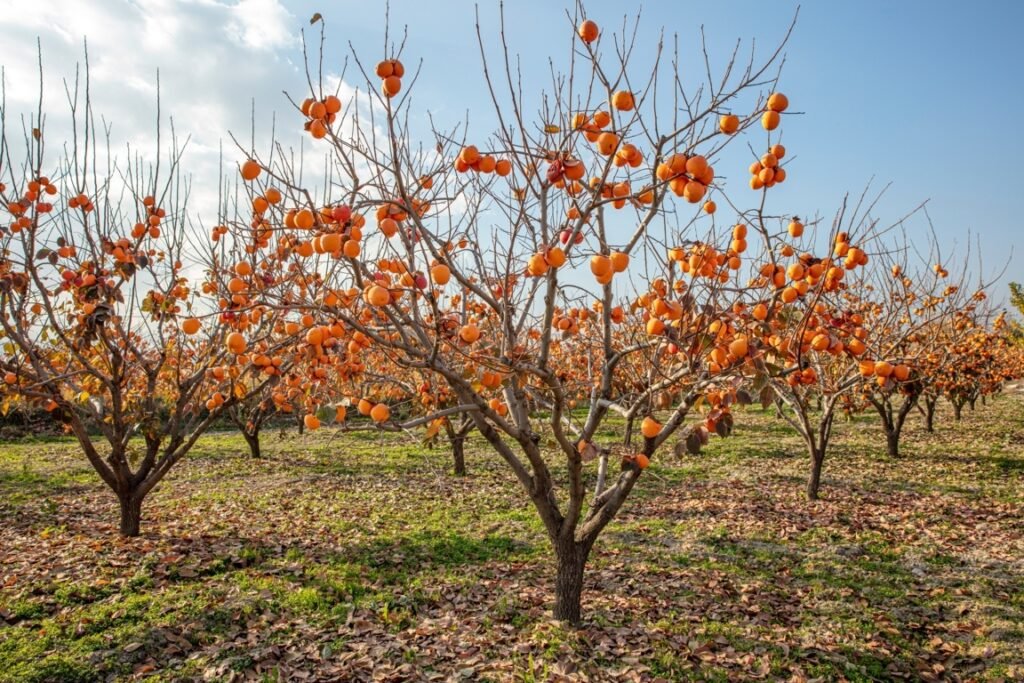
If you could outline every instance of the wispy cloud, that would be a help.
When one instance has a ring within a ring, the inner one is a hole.
[[[242,156],[228,138],[229,131],[246,143],[253,139],[258,147],[268,148],[272,117],[276,111],[278,140],[286,147],[310,144],[301,134],[301,119],[281,93],[285,89],[301,101],[308,87],[301,62],[300,23],[279,0],[240,0],[236,3],[213,0],[91,0],[85,7],[80,0],[12,0],[0,25],[0,63],[4,68],[9,125],[34,112],[39,94],[38,40],[42,55],[47,137],[55,154],[68,134],[70,122],[65,88],[73,88],[77,68],[84,77],[85,40],[88,44],[90,90],[94,113],[111,124],[111,148],[120,156],[129,144],[134,152],[155,158],[158,72],[164,151],[168,143],[167,126],[172,119],[178,139],[191,138],[184,158],[187,171],[196,179],[192,209],[210,226],[216,215],[217,180],[221,145],[229,168]],[[256,130],[251,133],[254,105]]]

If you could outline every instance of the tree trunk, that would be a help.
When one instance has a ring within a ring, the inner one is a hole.
[[[936,407],[936,400],[926,400],[925,405],[926,429],[929,433],[934,433],[934,418]]]
[[[589,546],[570,540],[556,546],[557,569],[555,589],[555,603],[553,614],[555,619],[575,625],[581,621],[581,600],[584,571],[589,551]]]
[[[987,399],[986,395],[982,395],[981,398],[981,402],[982,406],[987,406]]]
[[[460,476],[464,476],[467,474],[465,462],[465,451],[464,446],[465,436],[458,435],[451,438],[451,443],[453,459],[453,470],[455,475]]]
[[[886,430],[887,452],[890,457],[899,457],[899,443],[900,435],[898,431],[894,429],[890,430]]]
[[[811,453],[812,460],[811,473],[808,481],[806,494],[808,499],[812,501],[818,500],[820,484],[824,455],[824,451],[815,451]]]
[[[952,405],[953,405],[955,420],[959,422],[962,417],[962,411],[963,403],[953,401]]]
[[[253,459],[259,459],[261,456],[261,451],[259,431],[254,432],[256,433],[251,434],[247,432],[243,432],[243,435],[250,449],[250,454]]]
[[[120,510],[121,514],[120,519],[120,535],[126,537],[135,537],[140,535],[142,497],[130,493],[119,496]]]
[[[975,411],[976,407],[976,398],[970,398],[968,402],[971,412]]]

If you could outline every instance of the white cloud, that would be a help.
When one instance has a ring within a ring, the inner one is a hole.
[[[240,0],[232,10],[234,17],[228,24],[228,35],[240,45],[257,50],[271,50],[286,47],[296,41],[289,28],[295,24],[295,20],[277,0]]]
[[[234,164],[245,156],[231,143],[229,132],[246,143],[255,136],[257,149],[269,149],[272,116],[277,115],[277,139],[287,148],[310,144],[308,136],[302,136],[301,119],[281,93],[284,89],[300,101],[308,88],[301,66],[300,21],[289,13],[280,0],[83,0],[7,0],[0,25],[0,63],[4,68],[9,127],[19,128],[21,117],[34,115],[39,93],[37,38],[42,52],[47,139],[52,169],[58,162],[57,154],[71,131],[65,86],[74,88],[76,67],[84,64],[84,40],[88,40],[90,90],[95,117],[111,124],[111,148],[122,160],[127,146],[151,161],[155,156],[158,72],[162,126],[162,152],[168,151],[170,118],[179,139],[190,138],[183,166],[195,180],[191,209],[207,226],[215,224],[217,181],[222,144],[226,174],[233,174]],[[256,108],[256,136],[250,133],[253,102]],[[11,130],[17,140],[21,130]]]

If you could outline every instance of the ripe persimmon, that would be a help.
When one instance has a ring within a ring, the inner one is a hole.
[[[342,253],[349,258],[356,258],[360,255],[361,251],[360,243],[354,239],[349,239],[344,242],[342,249]]]
[[[298,211],[294,216],[295,227],[306,230],[311,229],[315,223],[315,218],[313,212],[305,208]]]
[[[597,254],[592,256],[590,262],[590,269],[594,275],[600,277],[608,274],[612,272],[613,268],[611,260],[607,255]]]
[[[597,40],[600,32],[597,23],[591,20],[585,20],[580,25],[578,29],[578,34],[584,43],[591,43]]]
[[[629,260],[629,255],[623,252],[615,251],[609,256],[613,270],[616,273],[624,272],[628,268]]]
[[[247,347],[247,342],[244,336],[238,332],[232,332],[227,335],[225,342],[228,349],[232,354],[239,355],[244,353]]]
[[[646,416],[641,423],[641,432],[645,438],[652,439],[658,436],[663,426],[651,416]]]
[[[767,109],[776,112],[784,112],[788,107],[788,99],[784,94],[776,92],[770,95],[767,101]]]
[[[729,135],[736,133],[739,128],[740,122],[739,117],[733,114],[728,114],[720,117],[719,122],[719,128],[722,133]]]
[[[435,264],[430,270],[432,280],[435,284],[443,286],[449,282],[451,275],[450,267],[445,264]]]
[[[241,175],[244,180],[249,181],[255,180],[259,176],[261,169],[259,165],[256,161],[249,159],[244,162],[241,167]]]
[[[324,253],[332,254],[340,250],[342,246],[342,236],[336,233],[328,233],[320,236],[320,244]]]
[[[566,256],[564,252],[561,248],[556,246],[547,250],[544,255],[544,259],[547,264],[553,268],[558,268],[565,264],[566,260]]]
[[[527,261],[527,273],[532,276],[537,277],[545,275],[549,269],[549,265],[546,260],[544,254],[538,253],[533,253]]]
[[[317,327],[312,327],[306,332],[305,341],[312,346],[320,346],[323,342],[324,337],[322,328]]]
[[[620,111],[628,111],[633,110],[635,106],[635,102],[633,94],[629,91],[621,90],[615,92],[611,99],[611,103],[614,108]]]
[[[371,306],[380,307],[388,305],[391,300],[391,294],[386,288],[379,285],[372,285],[367,291],[366,296],[366,300]]]
[[[383,94],[389,98],[393,97],[399,93],[401,89],[401,79],[397,76],[392,75],[383,79],[381,86]]]
[[[609,156],[615,152],[620,140],[617,134],[610,132],[605,132],[600,134],[596,142],[598,150],[603,156]]]
[[[698,203],[704,196],[706,192],[706,186],[700,182],[696,181],[688,181],[683,189],[683,197],[690,203]]]
[[[749,350],[749,344],[746,337],[736,337],[729,345],[729,352],[734,356],[738,358],[745,358]]]
[[[371,419],[375,422],[380,423],[387,421],[390,416],[390,410],[388,406],[382,403],[378,403],[371,408],[370,415]]]
[[[479,328],[473,323],[469,323],[461,327],[459,333],[460,339],[467,344],[471,344],[477,341],[481,335]]]

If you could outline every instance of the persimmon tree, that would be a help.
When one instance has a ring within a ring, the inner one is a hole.
[[[951,403],[956,421],[961,421],[963,407],[982,397],[997,392],[1004,382],[1020,376],[1021,365],[1021,350],[1013,343],[1013,331],[1008,325],[1004,314],[997,314],[990,325],[986,324],[984,316],[964,316],[955,322],[959,333],[953,343],[948,346],[948,362],[932,369],[936,389]]]
[[[906,420],[921,399],[932,379],[929,375],[935,365],[948,362],[948,351],[969,327],[969,321],[982,313],[977,307],[987,299],[984,285],[968,296],[963,283],[967,275],[965,267],[955,283],[949,281],[949,271],[937,263],[927,270],[922,269],[913,277],[908,274],[908,269],[904,260],[890,264],[889,270],[894,287],[889,295],[885,306],[896,314],[877,330],[881,344],[893,355],[902,358],[907,369],[896,366],[889,381],[867,380],[863,386],[863,396],[879,416],[886,439],[887,454],[891,457],[899,457],[900,440]],[[883,259],[895,252],[888,252]]]
[[[155,152],[150,165],[133,149],[123,163],[110,154],[108,131],[97,129],[87,87],[75,80],[68,89],[70,136],[52,139],[44,119],[43,98],[18,132],[6,103],[0,107],[0,213],[6,220],[0,230],[0,324],[3,340],[3,394],[43,408],[79,442],[86,458],[120,502],[120,534],[139,535],[142,502],[227,407],[261,386],[245,383],[249,369],[227,367],[232,355],[222,342],[224,323],[212,317],[187,277],[188,266],[199,262],[206,240],[194,240],[187,205],[189,182],[181,167],[181,145],[172,139],[172,153]]]
[[[249,157],[242,169],[256,199],[271,186],[281,188],[286,202],[258,207],[252,221],[274,231],[277,246],[260,253],[266,267],[293,285],[260,303],[292,315],[339,321],[349,341],[341,355],[356,357],[383,352],[397,367],[422,373],[431,386],[445,386],[452,399],[413,419],[392,412],[379,393],[369,415],[381,429],[434,425],[439,418],[467,418],[513,473],[543,524],[556,555],[555,617],[579,622],[584,568],[599,533],[615,518],[655,453],[680,434],[697,403],[703,405],[697,437],[732,421],[728,406],[738,397],[732,375],[749,360],[731,322],[745,242],[715,228],[713,192],[721,192],[712,161],[739,134],[754,126],[763,135],[778,128],[789,101],[773,89],[781,48],[741,66],[734,55],[723,71],[698,84],[683,84],[678,53],[667,59],[663,43],[639,71],[631,64],[640,47],[630,36],[603,35],[595,22],[578,17],[567,33],[567,57],[549,92],[520,88],[502,26],[497,63],[487,55],[494,41],[477,32],[494,130],[489,136],[433,126],[420,146],[410,92],[419,75],[406,70],[401,51],[388,44],[386,57],[372,68],[354,56],[368,92],[352,102],[342,102],[311,73],[311,94],[296,104],[309,134],[329,152],[328,175],[319,189],[299,181],[299,169],[276,155],[242,147]],[[628,437],[614,451],[621,455],[619,474],[606,483],[587,468],[590,460],[614,450],[597,437],[610,415],[639,419],[642,438]],[[757,191],[785,181],[786,171],[778,164],[759,176]],[[724,362],[708,362],[707,354],[724,345]]]
[[[796,252],[811,234],[797,217],[775,230],[760,211],[753,213],[752,227],[762,233],[766,249],[765,259],[751,290],[764,292],[752,311],[763,359],[752,386],[766,406],[781,400],[783,416],[804,440],[811,464],[806,490],[808,499],[818,499],[823,466],[831,439],[837,409],[856,410],[860,400],[869,400],[884,418],[888,443],[894,448],[907,413],[913,408],[920,390],[913,366],[916,357],[909,347],[929,326],[954,314],[963,301],[956,288],[936,292],[939,280],[920,275],[906,276],[905,247],[885,236],[902,232],[905,218],[885,227],[870,215],[876,201],[866,202],[864,196],[852,206],[845,203],[837,214],[828,237],[829,250],[817,257],[811,250]],[[907,397],[899,409],[892,411],[892,396]]]
[[[751,222],[765,237],[766,247],[763,263],[750,291],[760,295],[751,305],[752,336],[757,337],[761,360],[751,386],[765,406],[779,402],[781,416],[801,435],[808,452],[810,469],[806,490],[808,499],[817,500],[825,457],[831,440],[836,412],[859,384],[866,367],[873,373],[873,364],[861,362],[871,342],[867,321],[874,309],[860,298],[866,278],[868,259],[863,240],[870,239],[870,225],[865,224],[866,217],[855,209],[847,214],[845,205],[837,215],[827,242],[832,248],[821,255],[796,250],[809,227],[798,218],[770,223],[758,212]]]
[[[452,473],[458,476],[464,476],[468,473],[465,456],[466,443],[474,429],[473,420],[464,413],[457,413],[437,418],[427,426],[423,439],[425,444],[432,449],[442,444],[450,452]],[[406,404],[411,414],[429,414],[435,410],[459,406],[458,400],[446,384],[440,384],[430,381],[430,376],[411,368],[392,365],[392,373],[403,369],[408,375],[405,382],[406,395],[399,399],[400,404]],[[499,381],[497,374],[484,369],[477,380],[480,386],[495,386]],[[497,402],[494,407],[500,409]]]

